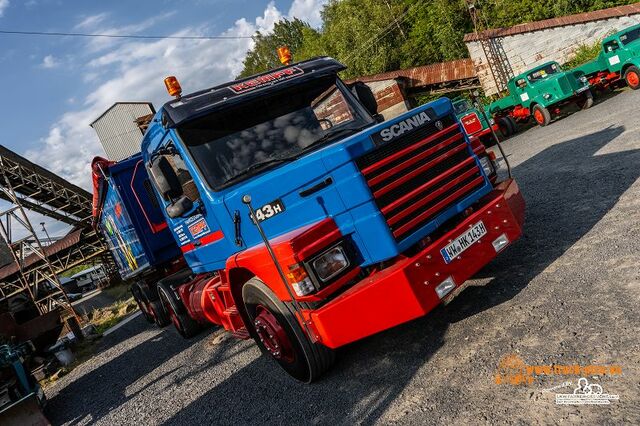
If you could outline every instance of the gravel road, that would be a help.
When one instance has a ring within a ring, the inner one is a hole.
[[[103,340],[101,352],[48,390],[48,414],[54,424],[119,424],[372,423],[427,423],[431,424],[498,423],[536,424],[586,422],[590,424],[640,423],[640,328],[639,321],[640,263],[640,92],[625,91],[608,100],[542,128],[534,128],[507,141],[504,145],[528,204],[525,236],[480,273],[479,277],[449,305],[437,309],[428,316],[341,349],[336,367],[319,382],[304,386],[288,378],[249,341],[236,341],[215,328],[186,343],[170,329],[161,330],[148,326],[140,316]],[[496,384],[497,364],[508,355],[529,365],[620,365],[623,374],[585,376],[592,383],[599,383],[606,393],[620,395],[609,405],[560,406],[555,403],[555,393],[573,393],[580,375],[538,375],[531,384]]]

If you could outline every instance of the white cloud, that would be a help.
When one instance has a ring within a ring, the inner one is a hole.
[[[295,17],[307,22],[312,26],[317,28],[321,25],[322,21],[320,13],[323,7],[327,2],[329,0],[294,0],[289,10],[288,15],[291,19]]]
[[[99,13],[101,14],[91,15],[86,17],[76,25],[75,25],[74,29],[92,30],[96,29],[97,26],[103,22],[109,17],[109,13]]]
[[[42,139],[39,149],[29,150],[25,156],[86,189],[90,188],[90,162],[93,156],[105,154],[93,130],[89,124],[116,101],[152,101],[157,108],[169,99],[164,87],[163,80],[166,75],[177,75],[186,93],[233,79],[241,70],[245,52],[252,47],[253,41],[248,38],[229,40],[189,40],[167,39],[151,41],[123,41],[88,52],[92,59],[87,61],[86,73],[95,83],[96,89],[78,102],[84,108],[66,112],[51,127],[48,135]],[[262,15],[250,20],[243,18],[237,21],[221,35],[252,36],[256,31],[269,32],[282,15],[271,1],[265,9]],[[183,29],[175,35],[211,34],[211,29],[206,26]],[[88,45],[95,48],[91,40]],[[162,16],[151,19],[162,19]],[[100,20],[92,19],[99,24]]]
[[[9,0],[0,0],[0,17],[3,16],[5,10],[9,7],[10,3]]]
[[[41,65],[44,69],[45,68],[49,69],[57,67],[59,65],[59,61],[52,55],[48,55],[43,58],[43,61]]]

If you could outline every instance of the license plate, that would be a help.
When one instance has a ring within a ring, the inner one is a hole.
[[[589,89],[591,87],[587,86],[583,86],[585,87],[582,87],[577,90],[576,89],[576,93],[581,93]]]
[[[441,253],[446,263],[450,263],[458,257],[462,253],[469,248],[482,237],[487,234],[487,230],[483,222],[481,221],[475,224],[467,231],[453,240],[450,244],[441,249]]]

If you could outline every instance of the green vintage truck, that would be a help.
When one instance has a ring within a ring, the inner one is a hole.
[[[452,101],[455,114],[462,124],[465,131],[470,138],[476,138],[482,142],[487,147],[495,144],[495,140],[493,136],[492,129],[497,132],[499,129],[504,136],[512,129],[507,125],[506,129],[496,123],[493,118],[489,118],[489,123],[485,118],[481,112],[477,109],[469,99],[463,98],[457,98]]]
[[[604,39],[601,44],[602,50],[596,59],[572,70],[578,79],[586,77],[592,86],[601,89],[607,89],[623,81],[634,90],[640,89],[640,24],[627,28]]]
[[[576,104],[582,109],[586,109],[592,106],[593,99],[587,78],[574,75],[572,72],[564,72],[558,62],[548,62],[537,67],[527,71],[509,80],[507,87],[510,94],[490,104],[488,110],[498,123],[503,118],[509,117],[517,122],[526,122],[532,117],[538,125],[544,126],[550,123],[553,115],[561,113],[561,108],[569,104]]]

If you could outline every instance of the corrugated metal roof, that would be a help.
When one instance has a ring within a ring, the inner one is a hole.
[[[133,102],[118,102],[111,107],[90,125],[96,132],[109,160],[119,161],[140,152],[142,136],[142,132],[136,120],[154,113],[154,109],[151,103]]]
[[[373,75],[361,77],[353,79],[365,82],[371,82],[394,79],[408,79],[408,86],[412,88],[456,81],[477,77],[471,58],[457,60],[416,67]]]
[[[556,27],[579,24],[613,18],[640,14],[640,2],[632,4],[577,14],[556,18],[521,24],[506,28],[499,28],[486,30],[479,33],[466,34],[464,38],[465,43],[479,40],[481,36],[492,38],[497,38],[547,29]]]
[[[72,232],[63,238],[48,246],[44,247],[45,255],[48,257],[61,252],[79,243],[82,231],[83,230],[77,230]],[[14,263],[12,263],[0,269],[0,280],[1,280],[18,272],[20,268]],[[41,260],[37,254],[31,254],[24,259],[23,266],[25,269]]]

